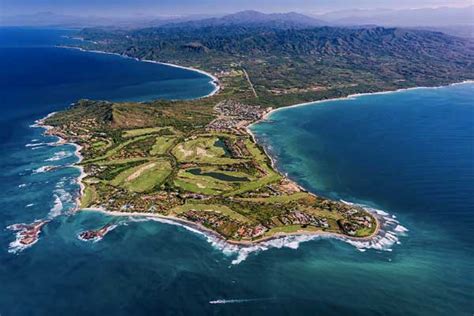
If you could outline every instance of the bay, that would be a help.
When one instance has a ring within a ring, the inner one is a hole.
[[[298,249],[284,247],[252,252],[236,262],[237,254],[224,249],[205,236],[178,226],[147,220],[112,217],[87,211],[70,216],[78,191],[77,178],[79,170],[67,167],[76,161],[73,146],[50,146],[56,139],[42,135],[43,130],[29,126],[37,119],[83,97],[121,101],[165,98],[172,99],[201,97],[214,90],[208,77],[186,70],[136,61],[110,55],[89,53],[53,47],[60,43],[72,44],[63,37],[73,31],[38,29],[0,29],[0,103],[3,111],[0,142],[0,315],[106,314],[129,315],[221,314],[332,315],[470,315],[474,309],[473,263],[474,130],[474,86],[470,84],[434,89],[420,89],[389,94],[373,95],[286,109],[273,113],[268,120],[253,126],[252,131],[276,160],[278,168],[312,191],[333,198],[366,204],[386,211],[409,229],[389,251],[372,249],[362,252],[352,245],[334,239],[322,239],[285,245]],[[11,252],[14,233],[7,226],[46,217],[51,219],[37,244],[22,251]],[[99,227],[111,221],[117,225],[103,240],[95,243],[84,242],[77,238],[78,232]],[[40,168],[49,165],[65,167],[42,173]]]

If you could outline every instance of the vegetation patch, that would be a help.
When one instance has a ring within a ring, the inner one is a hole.
[[[128,169],[122,172],[109,183],[114,186],[120,186],[132,192],[146,192],[163,183],[166,178],[171,174],[172,168],[169,161],[161,159],[162,160],[156,160],[145,163],[133,168]]]
[[[174,145],[176,141],[176,137],[172,136],[160,136],[158,137],[157,137],[153,146],[151,150],[150,151],[150,155],[154,156],[157,155],[163,155],[167,153],[170,148]]]
[[[181,206],[172,209],[170,213],[178,215],[185,212],[190,210],[194,210],[204,212],[213,212],[223,214],[228,216],[233,219],[243,222],[248,223],[253,222],[248,218],[234,211],[225,205],[211,204],[188,203]]]
[[[151,128],[145,128],[129,130],[123,132],[122,137],[126,138],[135,137],[143,135],[146,135],[159,132],[165,128],[162,127],[155,127]]]

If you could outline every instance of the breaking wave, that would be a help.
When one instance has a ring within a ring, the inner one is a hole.
[[[336,239],[347,243],[355,247],[362,252],[371,249],[382,251],[392,251],[393,245],[400,244],[399,236],[405,236],[408,229],[404,227],[391,215],[386,212],[365,206],[366,205],[359,205],[377,217],[381,226],[376,236],[366,240],[347,237],[334,234],[305,235],[287,236],[263,242],[250,246],[244,246],[232,245],[221,239],[210,236],[207,237],[208,241],[216,248],[221,250],[225,255],[234,255],[235,259],[231,263],[236,265],[246,260],[250,254],[257,253],[274,248],[279,249],[283,248],[298,249],[301,243],[323,239]]]
[[[101,241],[105,236],[107,234],[111,231],[118,227],[121,224],[115,224],[107,227],[102,236],[97,236],[93,238],[87,239],[83,238],[80,234],[76,237],[79,239],[86,242],[93,242],[93,243]]]
[[[39,224],[44,225],[45,222],[41,220],[35,220],[33,223],[29,224],[22,223],[18,224],[14,224],[7,226],[7,229],[11,230],[16,232],[15,236],[15,240],[9,243],[8,252],[11,253],[16,254],[32,246],[38,242],[41,231],[41,226],[38,230],[31,231],[31,226],[36,224],[37,225]],[[25,242],[25,237],[28,237],[28,242]]]
[[[52,170],[58,167],[52,166],[43,166],[33,170],[32,173],[35,174],[47,172]]]
[[[61,160],[65,158],[70,157],[74,154],[69,152],[63,151],[59,151],[54,154],[53,157],[47,159],[44,161],[56,161]]]
[[[58,142],[42,142],[38,143],[29,143],[24,146],[26,147],[30,147],[31,149],[35,149],[39,147],[50,146],[57,146],[58,144]]]
[[[231,262],[234,266],[244,261],[251,255],[274,248],[279,249],[283,248],[298,249],[301,243],[323,239],[336,239],[347,243],[355,247],[362,252],[366,251],[370,249],[381,251],[392,251],[392,247],[396,244],[400,244],[400,237],[406,235],[408,229],[401,225],[394,215],[391,215],[384,211],[369,207],[365,205],[357,204],[358,206],[362,207],[375,216],[376,216],[380,224],[379,232],[374,236],[366,239],[360,239],[331,234],[305,235],[293,235],[281,237],[266,241],[250,246],[235,245],[229,243],[215,235],[210,234],[184,224],[171,220],[154,217],[134,218],[130,216],[129,221],[148,221],[150,220],[158,222],[182,227],[191,232],[204,236],[209,243],[215,248],[223,252],[224,255],[236,257]],[[344,203],[354,205],[353,203],[342,201]]]
[[[16,235],[15,240],[9,243],[8,252],[13,254],[17,254],[22,251],[33,246],[33,245],[37,243],[38,240],[35,241],[29,244],[23,244],[20,242],[21,238],[20,232],[17,232]]]
[[[50,210],[48,214],[48,218],[51,219],[56,217],[62,214],[64,209],[72,209],[75,203],[73,195],[69,192],[65,190],[65,186],[67,181],[72,181],[66,177],[62,177],[55,185],[55,190],[53,191],[54,203],[53,207]]]
[[[54,196],[55,200],[54,201],[54,205],[50,210],[48,214],[48,218],[50,218],[50,219],[58,216],[61,215],[63,208],[63,204],[59,196],[55,194]]]

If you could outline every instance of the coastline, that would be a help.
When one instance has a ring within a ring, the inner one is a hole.
[[[423,89],[436,89],[453,86],[465,84],[474,84],[474,80],[465,80],[465,81],[453,83],[446,85],[430,87],[416,87],[393,90],[368,93],[351,94],[345,97],[332,98],[328,99],[305,102],[287,106],[280,107],[275,109],[271,108],[258,120],[246,126],[246,131],[251,137],[254,142],[259,145],[257,138],[251,129],[253,126],[270,119],[271,115],[277,112],[293,108],[316,105],[327,102],[331,102],[345,100],[351,100],[362,96],[379,95],[396,93],[406,91],[416,90]],[[282,173],[278,169],[274,157],[268,153],[266,148],[262,146],[264,150],[266,155],[270,158],[272,167],[274,167],[281,175]],[[306,191],[308,190],[302,188]]]
[[[175,68],[183,69],[199,73],[204,75],[208,77],[213,80],[208,81],[215,87],[209,94],[193,99],[193,100],[206,98],[214,95],[218,93],[221,89],[218,78],[212,74],[203,70],[192,67],[188,67],[170,63],[155,61],[153,60],[141,59],[125,55],[117,53],[103,51],[97,50],[88,50],[80,47],[70,46],[58,45],[54,47],[61,48],[79,50],[79,51],[93,53],[111,55],[117,56],[123,58],[135,60],[135,61],[163,65]]]
[[[292,237],[306,236],[315,237],[322,236],[358,242],[363,241],[370,241],[379,234],[381,228],[380,219],[376,219],[376,228],[374,232],[371,236],[363,237],[353,237],[336,233],[323,231],[316,231],[312,232],[308,231],[304,232],[284,233],[278,233],[274,235],[262,237],[258,239],[250,241],[229,240],[225,238],[217,232],[197,223],[176,217],[162,215],[157,213],[137,212],[108,211],[102,208],[85,208],[83,209],[78,209],[79,212],[96,212],[111,216],[122,217],[132,217],[153,218],[163,220],[164,223],[171,222],[176,225],[182,226],[186,228],[194,230],[204,235],[213,237],[224,243],[235,246],[246,248],[256,246],[262,243],[287,237]]]
[[[384,91],[369,93],[364,93],[354,94],[343,97],[301,103],[274,109],[270,108],[262,117],[262,118],[246,126],[246,131],[251,137],[254,142],[262,147],[265,153],[270,160],[272,168],[292,182],[302,190],[310,194],[315,195],[314,193],[308,190],[294,180],[291,179],[278,168],[275,157],[271,155],[266,147],[259,143],[257,138],[251,129],[251,127],[267,120],[276,112],[292,108],[315,105],[326,102],[330,102],[344,100],[349,100],[364,96],[388,94],[421,89],[436,89],[465,84],[474,84],[474,80],[465,80],[465,81],[453,83],[446,85],[430,87],[416,87],[400,89],[389,91]],[[376,228],[374,232],[371,236],[357,238],[333,233],[320,232],[324,234],[313,234],[316,235],[324,235],[337,238],[344,237],[341,239],[350,240],[370,240],[375,238],[383,227],[383,223],[381,223],[382,216],[378,216],[377,210],[366,207],[363,208],[374,216],[376,223]],[[300,233],[284,234],[280,236],[273,236],[255,242],[262,242],[273,239],[281,238],[292,235],[312,235],[310,234]],[[344,203],[351,203],[340,200]],[[233,242],[229,241],[227,242],[231,243]]]
[[[80,200],[84,193],[85,187],[82,181],[87,175],[85,172],[83,167],[78,164],[84,159],[81,153],[82,147],[78,143],[69,142],[61,137],[57,135],[48,135],[53,136],[58,139],[56,143],[58,145],[67,145],[65,144],[71,145],[75,147],[74,155],[78,158],[78,161],[70,166],[76,168],[80,171],[80,176],[76,179],[79,186],[79,195],[76,199],[76,206],[75,210],[79,209],[80,205]],[[35,123],[31,126],[45,129],[45,134],[47,134],[47,131],[54,127],[49,125],[44,124],[45,120],[58,112],[52,112],[45,116],[35,121]]]
[[[305,231],[289,233],[277,233],[271,236],[265,236],[255,240],[247,240],[243,241],[226,239],[218,233],[200,224],[176,217],[162,215],[154,213],[140,212],[127,212],[111,211],[101,208],[80,208],[80,200],[84,194],[85,186],[82,181],[87,175],[82,166],[78,165],[83,159],[81,152],[82,148],[78,143],[70,142],[52,133],[52,136],[59,138],[56,144],[61,145],[69,144],[75,147],[74,154],[78,157],[78,161],[70,166],[80,170],[80,174],[76,180],[80,188],[79,193],[75,200],[76,207],[71,211],[76,212],[98,212],[109,216],[126,217],[139,217],[160,219],[164,223],[178,225],[202,234],[208,237],[212,237],[216,239],[220,242],[230,246],[236,246],[240,248],[248,248],[257,246],[265,243],[290,237],[323,237],[334,238],[345,241],[361,242],[373,240],[379,233],[382,226],[381,223],[382,218],[373,212],[370,212],[375,220],[376,227],[374,231],[370,236],[362,237],[355,237],[331,232],[321,231]],[[54,115],[57,112],[52,112],[44,117],[35,121],[34,127],[45,128],[45,133],[54,127],[44,124],[46,119]],[[292,182],[303,191],[313,195],[315,194],[308,191],[303,187],[283,174],[277,169],[273,157],[267,154],[265,148],[264,150],[271,162],[273,168],[279,173]],[[254,140],[258,144],[254,138],[254,135],[248,130],[250,135]]]
[[[248,125],[246,128],[250,130],[251,126],[255,125],[270,118],[270,116],[276,112],[284,110],[298,107],[314,105],[327,102],[331,102],[345,100],[350,100],[365,96],[390,94],[407,91],[425,89],[436,89],[466,84],[474,84],[474,79],[472,80],[466,80],[459,82],[451,83],[446,85],[434,86],[423,86],[383,91],[376,92],[358,93],[349,95],[344,97],[332,98],[321,100],[312,101],[295,104],[293,105],[285,106],[273,109],[273,108],[269,111],[260,119]]]
[[[385,218],[378,213],[365,208],[374,217],[376,224],[376,228],[370,236],[364,237],[355,237],[334,233],[321,231],[309,232],[280,233],[251,241],[239,241],[227,240],[218,233],[199,224],[189,221],[173,217],[150,213],[138,213],[108,211],[104,209],[94,208],[80,209],[80,200],[84,193],[84,185],[81,180],[87,176],[82,167],[77,165],[82,159],[81,151],[82,147],[76,143],[68,142],[60,137],[55,135],[59,139],[58,143],[70,144],[76,147],[75,154],[78,157],[79,161],[72,165],[81,171],[78,181],[80,188],[80,193],[76,200],[77,205],[74,211],[94,211],[103,213],[112,216],[156,218],[193,229],[205,235],[214,237],[227,244],[240,247],[247,248],[257,246],[273,240],[279,240],[291,237],[327,237],[334,238],[352,243],[365,242],[372,242],[378,238],[386,238],[379,233],[386,233],[383,228],[385,223],[392,220]],[[268,119],[274,113],[281,110],[295,107],[311,105],[327,102],[355,98],[361,96],[392,93],[409,90],[420,89],[432,89],[462,84],[474,83],[474,80],[467,80],[462,82],[449,84],[449,85],[433,87],[416,87],[391,91],[385,91],[370,93],[353,94],[345,97],[302,103],[270,110],[263,115],[262,118],[246,126],[246,130],[256,144],[258,144],[257,139],[251,130],[251,126]],[[205,72],[188,67],[151,61],[140,60],[146,62],[164,64],[175,67],[199,72],[207,75],[211,78],[218,80],[214,76]],[[51,126],[44,125],[44,121],[55,113],[55,112],[49,114],[45,117],[36,121],[36,125],[47,130],[51,128]],[[278,170],[274,157],[270,156],[264,146],[264,150],[271,162],[272,168],[287,178],[289,178]],[[126,58],[134,58],[114,53],[95,51],[96,53],[100,53],[116,55]],[[313,194],[297,183],[293,180],[289,179],[304,191]],[[72,47],[67,48],[75,49],[84,50],[80,48]],[[218,87],[214,94],[220,89]],[[204,97],[209,97],[211,94]],[[399,223],[394,220],[393,222]],[[401,229],[407,230],[402,227]]]
[[[300,107],[316,105],[327,102],[331,102],[345,100],[352,100],[364,96],[379,95],[396,93],[406,91],[416,90],[423,89],[435,89],[466,84],[474,84],[474,80],[465,80],[465,81],[453,83],[446,85],[430,87],[416,87],[393,90],[376,92],[370,93],[366,93],[352,94],[345,97],[334,98],[307,102],[276,108],[275,109],[271,108],[258,120],[246,126],[245,130],[251,137],[254,143],[261,145],[265,153],[270,159],[272,168],[282,175],[287,178],[289,177],[279,170],[276,163],[276,159],[269,153],[266,147],[259,143],[257,138],[251,129],[253,126],[270,119],[271,115],[279,111]],[[303,187],[290,178],[289,180],[295,183],[298,187],[304,191],[314,195],[314,194]]]

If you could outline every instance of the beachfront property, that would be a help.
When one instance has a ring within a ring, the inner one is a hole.
[[[288,234],[307,234],[330,233],[356,237],[368,237],[376,232],[376,217],[361,208],[323,198],[310,193],[276,171],[269,156],[254,140],[247,127],[264,117],[271,109],[244,104],[233,99],[210,97],[213,107],[176,102],[171,104],[160,101],[156,104],[122,104],[81,100],[71,108],[46,119],[43,124],[53,126],[46,132],[79,144],[84,158],[80,163],[86,175],[82,181],[85,187],[81,202],[81,209],[98,209],[113,213],[149,215],[178,220],[212,231],[222,238],[231,242],[243,243],[254,242]],[[83,235],[97,237],[95,232]],[[200,114],[190,116],[194,110]]]

